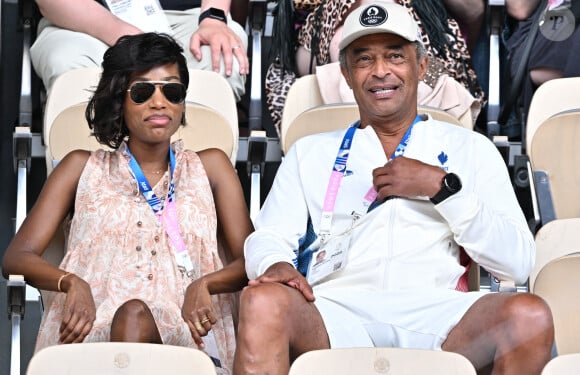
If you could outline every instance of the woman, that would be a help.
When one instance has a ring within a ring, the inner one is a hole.
[[[221,373],[230,373],[235,346],[232,292],[240,290],[247,282],[244,268],[243,241],[253,229],[238,178],[227,156],[221,150],[209,149],[197,153],[184,149],[180,141],[171,144],[170,138],[185,122],[185,98],[189,77],[182,48],[170,36],[148,33],[123,37],[104,54],[102,77],[86,111],[86,118],[97,140],[116,151],[73,151],[64,158],[50,176],[34,207],[9,246],[3,261],[3,273],[22,274],[31,286],[58,293],[45,311],[35,349],[60,343],[107,341],[149,342],[198,347],[210,354]],[[66,254],[59,268],[40,257],[53,235],[67,216],[71,217]]]

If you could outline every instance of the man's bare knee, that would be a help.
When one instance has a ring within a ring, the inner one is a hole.
[[[537,336],[544,335],[553,337],[554,325],[550,308],[544,300],[538,296],[526,293],[517,293],[507,300],[501,307],[498,312],[502,321],[507,322],[505,334],[512,339],[519,338],[524,344],[526,340],[533,340]]]

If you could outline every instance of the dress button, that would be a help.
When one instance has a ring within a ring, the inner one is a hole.
[[[147,280],[152,280],[153,279],[153,275],[152,274],[148,274],[147,278],[149,279]]]
[[[138,191],[137,189],[133,189],[133,195],[137,195]]]
[[[141,251],[142,249],[143,248],[139,245],[137,246],[136,247],[136,251]]]
[[[154,237],[155,242],[159,242],[160,237],[157,235]]]
[[[142,225],[142,221],[138,221],[137,224],[137,226],[141,227]]]
[[[157,253],[156,250],[152,250],[151,253],[154,257]]]

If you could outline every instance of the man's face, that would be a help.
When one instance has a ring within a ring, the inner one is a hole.
[[[380,122],[381,120],[405,118],[411,113],[415,113],[417,104],[417,91],[418,81],[423,79],[427,65],[426,57],[418,62],[416,46],[397,35],[383,33],[364,36],[352,42],[346,49],[346,68],[342,68],[343,75],[353,92],[360,109],[363,124]]]

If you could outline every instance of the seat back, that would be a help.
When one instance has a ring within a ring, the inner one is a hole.
[[[576,353],[574,354],[558,355],[558,356],[549,361],[542,371],[541,375],[577,375],[580,368],[580,353]]]
[[[181,135],[187,148],[199,150],[209,147],[217,147],[222,149],[230,156],[230,160],[235,163],[238,145],[238,126],[236,105],[232,90],[225,78],[214,72],[199,70],[189,70],[190,82],[186,98],[186,126],[180,129],[173,138],[177,139]],[[81,68],[64,73],[56,79],[47,99],[44,124],[44,140],[46,147],[47,171],[52,171],[54,160],[59,160],[70,150],[80,148],[92,150],[103,147],[92,138],[84,116],[84,109],[98,83],[100,76],[100,68]],[[58,142],[54,147],[52,142]]]
[[[531,292],[540,296],[547,302],[551,309],[555,325],[555,342],[559,354],[572,353],[580,353],[580,292],[578,288],[580,284],[580,217],[570,219],[560,219],[549,222],[538,230],[535,238],[536,244],[536,262],[530,276],[529,283]]]
[[[579,288],[580,282],[580,253],[560,257],[554,260],[545,265],[539,272],[536,278],[533,292],[543,298],[547,303],[551,309],[555,328],[555,337],[556,347],[559,354],[580,353],[580,292]],[[580,243],[576,247],[580,252]]]
[[[563,78],[550,80],[538,87],[533,96],[530,105],[526,122],[526,150],[530,150],[530,144],[540,124],[555,114],[572,109],[580,108],[580,77],[573,77],[571,78]]]
[[[323,104],[304,111],[298,114],[291,123],[282,124],[281,135],[281,147],[283,152],[286,153],[294,142],[301,137],[312,134],[336,130],[342,128],[346,128],[355,121],[359,119],[359,113],[357,103],[337,103],[333,104]],[[438,108],[423,106],[418,106],[418,113],[423,114],[428,114],[436,120],[448,122],[457,125],[461,126],[460,121],[448,113]]]
[[[336,126],[344,125],[346,127],[351,122],[358,119],[358,107],[356,103],[341,103],[325,104],[321,94],[320,89],[316,75],[312,74],[298,78],[291,87],[287,95],[281,122],[280,136],[283,150],[287,144],[293,144],[293,136],[287,134],[290,129],[298,124],[313,129],[312,134],[330,129],[336,129]],[[438,108],[419,105],[423,112],[432,114],[435,119],[452,123],[471,129],[474,127],[470,113],[461,119],[458,119],[446,112]]]
[[[576,188],[580,185],[580,147],[580,109],[572,111],[562,112],[546,119],[539,125],[531,137],[528,152],[533,169],[547,172],[556,218],[567,218],[580,217],[580,196]]]
[[[100,342],[50,346],[39,351],[32,357],[26,372],[27,375],[56,374],[82,374],[86,375],[119,374],[133,375],[184,374],[215,375],[216,371],[212,361],[204,352],[192,348],[176,346],[144,343],[109,342]]]
[[[387,374],[413,374],[446,375],[450,374],[465,375],[475,375],[476,371],[471,363],[464,357],[455,353],[443,351],[378,347],[376,348],[358,348],[318,350],[307,352],[298,357],[291,366],[289,375],[321,375],[325,374],[340,375],[349,375],[353,374],[362,375]]]

